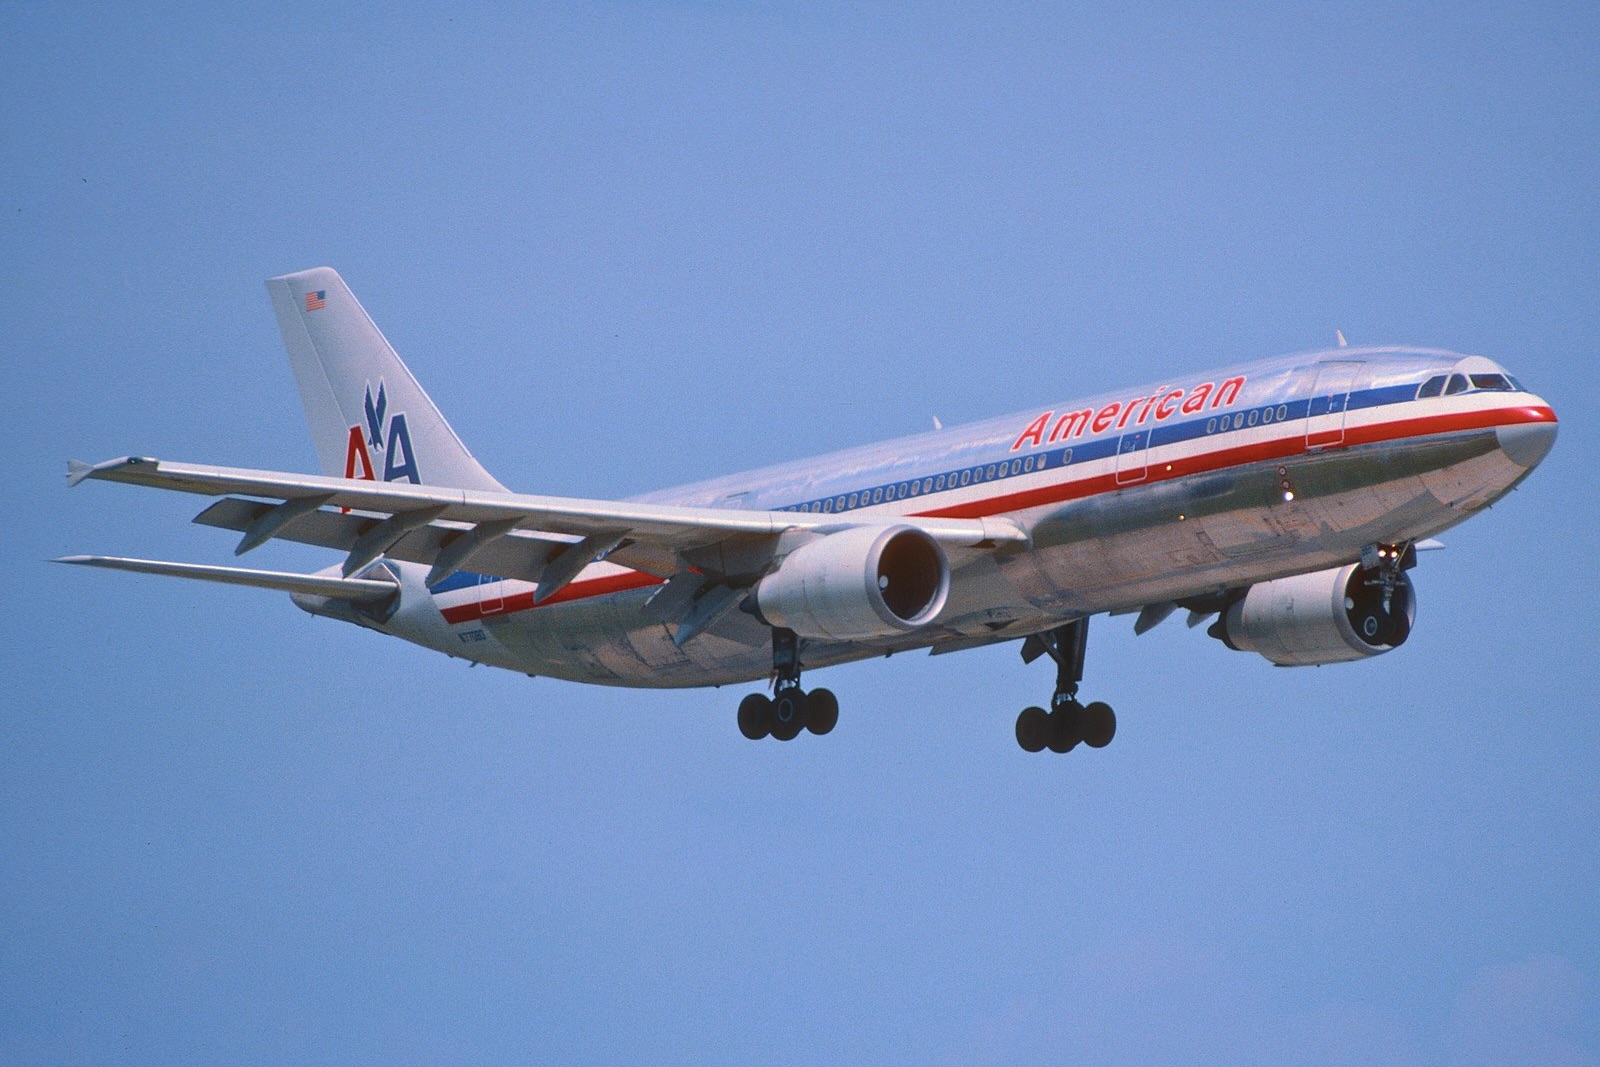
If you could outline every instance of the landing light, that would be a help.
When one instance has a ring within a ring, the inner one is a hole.
[[[1295,493],[1291,490],[1284,490],[1282,496],[1283,500],[1286,502],[1292,502],[1295,498]]]

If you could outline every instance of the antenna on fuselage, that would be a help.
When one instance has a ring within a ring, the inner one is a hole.
[[[1337,345],[1340,349],[1347,347],[1347,341],[1341,330],[1336,330]]]

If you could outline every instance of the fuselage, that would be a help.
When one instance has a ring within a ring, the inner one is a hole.
[[[1364,546],[1432,537],[1495,501],[1538,464],[1553,442],[1557,420],[1551,407],[1488,359],[1426,348],[1341,348],[1209,372],[666,490],[637,498],[645,502],[842,515],[909,515],[1012,520],[1029,533],[1032,543],[1011,549],[951,553],[951,596],[935,622],[913,632],[867,642],[806,642],[802,656],[808,668],[916,648],[946,651],[1025,636],[1076,617],[1194,598],[1355,561]],[[457,656],[510,669],[592,683],[648,687],[717,685],[766,677],[772,668],[770,629],[746,612],[734,611],[682,646],[642,610],[662,579],[606,562],[593,564],[557,595],[535,607],[532,584],[464,571],[428,590],[423,566],[387,561],[403,588],[398,608],[388,620],[363,624]]]

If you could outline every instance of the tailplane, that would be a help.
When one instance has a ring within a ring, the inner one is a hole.
[[[293,368],[323,472],[328,476],[414,483],[504,493],[506,489],[477,462],[336,272],[325,266],[270,279],[266,283]]]

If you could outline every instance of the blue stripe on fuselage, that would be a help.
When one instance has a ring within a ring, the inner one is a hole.
[[[773,509],[792,512],[845,512],[894,501],[930,495],[1022,475],[1115,457],[1125,436],[1141,432],[1149,436],[1142,447],[1159,447],[1253,428],[1305,419],[1309,414],[1324,415],[1340,410],[1327,396],[1253,406],[1144,430],[1134,429],[1066,447],[1031,452],[1025,456],[1009,456],[1005,461],[985,462],[814,499]],[[1355,391],[1343,400],[1345,412],[1415,400],[1418,384],[1414,382]]]

